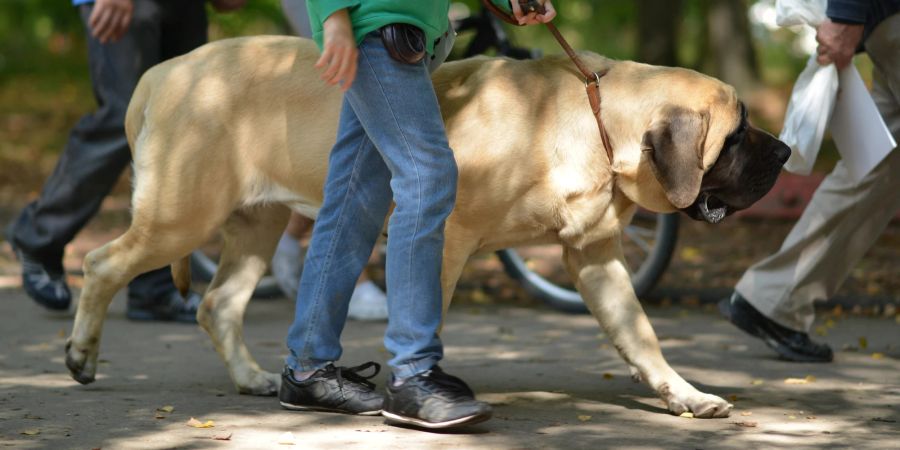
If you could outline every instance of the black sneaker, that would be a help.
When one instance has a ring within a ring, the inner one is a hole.
[[[58,311],[68,310],[72,300],[71,292],[65,280],[65,274],[61,263],[55,265],[45,264],[36,258],[30,256],[17,247],[9,240],[13,250],[22,267],[22,285],[27,294],[36,302],[49,310]]]
[[[138,321],[171,321],[185,323],[196,323],[197,312],[202,299],[196,292],[189,291],[187,297],[183,297],[176,289],[163,297],[147,299],[129,295],[127,303],[126,316],[129,320]]]
[[[493,413],[489,404],[475,400],[473,392],[461,379],[445,373],[437,365],[430,370],[407,379],[399,386],[388,386],[382,414],[391,423],[407,424],[432,429],[443,429],[469,425],[488,420]]]
[[[761,339],[768,346],[774,350],[785,360],[801,362],[829,362],[833,360],[833,351],[827,344],[820,344],[812,341],[807,333],[793,330],[780,325],[762,314],[738,293],[734,292],[731,297],[720,301],[719,306],[720,312],[738,328],[753,336]]]
[[[330,412],[361,415],[377,415],[381,413],[384,397],[375,391],[375,384],[369,380],[380,372],[380,364],[373,362],[369,362],[353,367],[336,367],[330,364],[314,373],[310,378],[300,381],[294,379],[291,369],[285,366],[282,375],[282,383],[279,394],[280,405],[289,410]],[[374,366],[374,372],[364,377],[361,373]]]

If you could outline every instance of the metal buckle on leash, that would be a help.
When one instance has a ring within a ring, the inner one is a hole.
[[[592,83],[594,83],[599,87],[601,75],[597,72],[592,72],[593,78],[593,80],[589,79],[591,78],[586,78],[584,82],[586,87],[587,87]]]

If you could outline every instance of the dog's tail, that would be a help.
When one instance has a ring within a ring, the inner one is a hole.
[[[172,263],[171,268],[174,284],[183,297],[187,296],[191,283],[190,256],[188,255]]]

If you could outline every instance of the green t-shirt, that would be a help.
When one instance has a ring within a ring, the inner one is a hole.
[[[323,23],[331,14],[341,9],[348,9],[357,43],[361,42],[365,35],[386,25],[394,23],[404,23],[416,26],[423,30],[426,36],[427,53],[432,53],[434,41],[447,31],[450,0],[308,0],[307,5],[314,39],[321,49],[323,45]],[[491,0],[506,11],[511,11],[508,0]]]

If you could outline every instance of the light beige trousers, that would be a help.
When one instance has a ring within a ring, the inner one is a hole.
[[[839,162],[818,188],[810,203],[777,252],[754,265],[745,272],[735,289],[763,314],[782,325],[795,330],[808,331],[815,318],[813,303],[833,296],[855,266],[884,230],[900,207],[900,150],[895,149],[859,184],[852,181],[844,164]],[[900,14],[895,14],[879,24],[866,41],[866,50],[874,64],[872,97],[895,139],[900,143]]]

